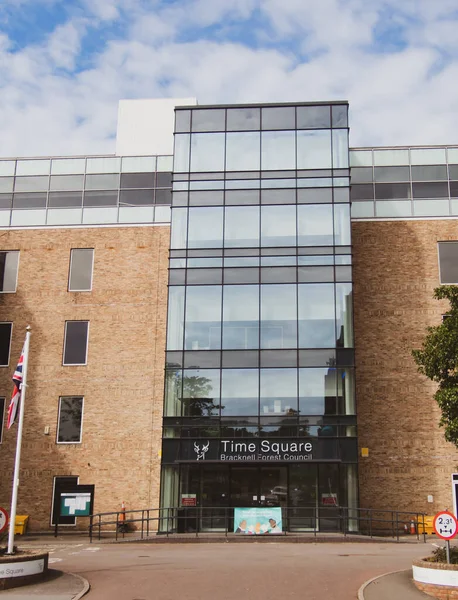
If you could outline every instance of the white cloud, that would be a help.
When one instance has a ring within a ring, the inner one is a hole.
[[[15,50],[6,25],[0,33],[0,156],[98,153],[113,152],[118,99],[132,97],[197,96],[200,103],[295,101],[349,99],[351,107],[351,144],[356,145],[458,143],[458,79],[458,54],[456,28],[452,13],[457,0],[404,0],[399,9],[397,0],[283,0],[185,0],[171,4],[155,0],[79,0],[84,10],[57,27],[39,43]],[[371,49],[376,25],[402,25],[408,47],[384,54],[378,51],[384,40],[378,40],[377,51]],[[88,36],[97,42],[90,52],[85,45]],[[30,0],[8,0],[11,11],[17,5]]]

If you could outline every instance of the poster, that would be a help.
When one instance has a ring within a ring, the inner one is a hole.
[[[251,535],[274,534],[278,534],[282,533],[282,518],[281,507],[264,508],[258,507],[252,508],[234,508],[234,532],[237,533]]]

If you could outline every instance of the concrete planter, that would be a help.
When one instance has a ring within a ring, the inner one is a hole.
[[[424,559],[414,560],[412,568],[414,583],[418,589],[431,596],[443,600],[447,600],[458,599],[458,564],[452,564],[430,562]]]
[[[0,555],[0,590],[23,586],[41,581],[46,577],[48,570],[48,563],[49,553],[20,552],[12,556]]]

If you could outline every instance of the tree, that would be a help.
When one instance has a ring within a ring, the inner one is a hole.
[[[446,299],[450,301],[450,309],[444,316],[442,323],[437,326],[427,328],[427,333],[421,349],[411,351],[418,368],[419,372],[438,384],[438,389],[434,396],[441,410],[440,424],[445,430],[445,439],[458,447],[458,286],[442,286],[434,289],[434,297],[439,300]]]

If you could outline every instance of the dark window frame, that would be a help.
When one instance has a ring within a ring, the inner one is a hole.
[[[5,364],[0,364],[0,367],[8,367],[10,363],[11,355],[11,347],[13,328],[13,322],[7,321],[0,321],[0,325],[10,325],[10,335],[8,349],[8,362]]]
[[[83,423],[84,415],[84,396],[60,396],[59,401],[57,422],[56,433],[56,444],[81,444],[82,442]],[[77,400],[81,400],[81,410],[80,421],[79,436],[79,440],[60,440],[61,417],[62,403],[63,399],[68,401],[70,399]]]
[[[66,320],[64,328],[64,338],[63,353],[62,366],[87,366],[88,352],[89,328],[89,320]],[[67,351],[67,343],[68,323],[87,323],[86,341],[85,354],[85,362],[80,362],[76,363],[70,362],[65,362],[65,359]]]
[[[94,248],[71,248],[70,253],[69,269],[68,282],[68,288],[67,288],[69,292],[88,292],[92,291],[93,278],[94,262]],[[71,287],[72,270],[73,260],[73,253],[81,250],[88,251],[92,251],[91,273],[90,276],[90,287],[86,289],[77,289]]]

